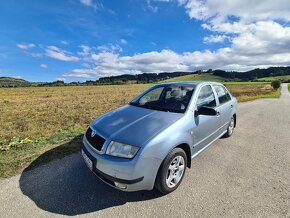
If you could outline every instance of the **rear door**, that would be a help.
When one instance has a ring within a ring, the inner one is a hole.
[[[217,95],[218,100],[218,104],[217,109],[219,112],[220,119],[221,123],[220,133],[225,132],[228,127],[232,114],[233,106],[234,106],[231,100],[231,96],[227,90],[223,85],[213,85],[215,91]]]
[[[195,143],[195,147],[194,149],[195,151],[199,150],[203,148],[211,142],[218,137],[219,133],[218,131],[220,126],[220,118],[219,116],[215,116],[197,115],[199,116],[195,116],[195,123],[196,125],[194,129],[194,135],[193,135]],[[217,102],[212,88],[211,85],[204,85],[199,91],[197,100],[196,105],[197,111],[201,106],[205,106],[214,108],[217,106]]]

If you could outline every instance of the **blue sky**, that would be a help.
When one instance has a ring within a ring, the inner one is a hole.
[[[190,71],[201,69],[218,68],[228,70],[246,70],[259,67],[290,65],[290,54],[289,50],[290,40],[289,17],[290,11],[289,4],[283,0],[273,3],[267,0],[258,8],[253,7],[250,0],[232,2],[228,0],[207,0],[203,1],[193,0],[71,0],[64,1],[48,0],[28,0],[24,1],[8,0],[2,0],[0,4],[0,76],[8,76],[19,77],[31,81],[53,81],[59,79],[67,81],[82,81],[101,77],[126,73],[132,74],[145,72],[182,71]]]

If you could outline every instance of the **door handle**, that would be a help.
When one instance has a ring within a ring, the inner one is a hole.
[[[217,110],[217,116],[221,115],[220,114],[219,110],[218,112]]]
[[[231,105],[231,110],[233,107],[233,105]]]

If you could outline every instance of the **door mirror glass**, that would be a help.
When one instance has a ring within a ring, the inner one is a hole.
[[[195,111],[195,116],[202,115],[210,116],[214,116],[217,115],[217,111],[213,108],[205,106],[202,106],[198,108],[199,109]]]

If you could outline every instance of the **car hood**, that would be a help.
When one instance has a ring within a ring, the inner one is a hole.
[[[181,113],[176,113],[160,111],[153,110],[134,106],[127,105],[107,113],[98,118],[93,122],[92,127],[94,129],[100,133],[105,137],[120,142],[132,145],[138,146],[142,146],[151,139],[159,133],[171,125],[184,115]]]

